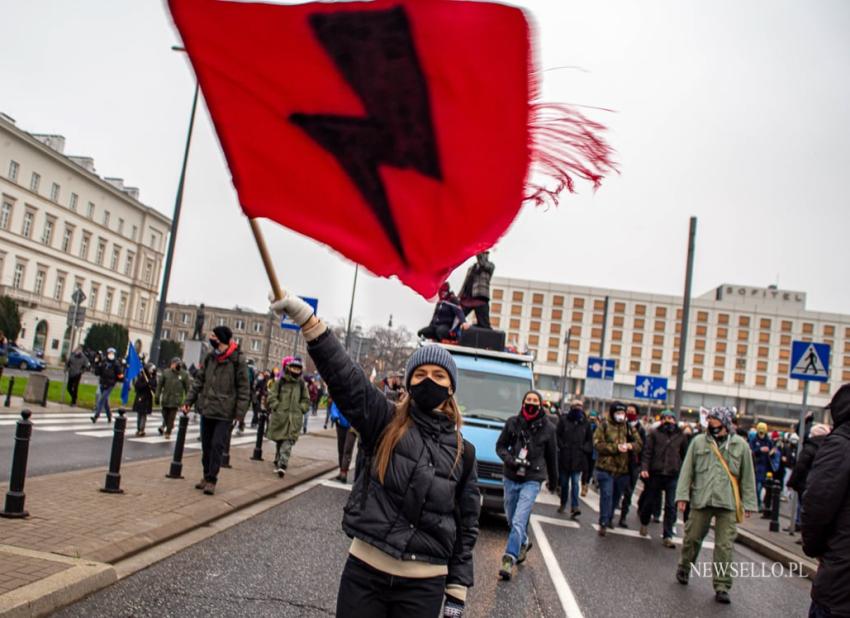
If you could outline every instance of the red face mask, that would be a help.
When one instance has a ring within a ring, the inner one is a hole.
[[[540,405],[536,404],[529,404],[524,404],[521,412],[526,421],[530,421],[536,418],[540,413],[542,409]]]

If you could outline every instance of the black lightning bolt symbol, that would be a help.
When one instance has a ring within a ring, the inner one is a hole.
[[[312,30],[347,82],[360,98],[365,108],[365,117],[318,114],[293,113],[289,119],[335,157],[356,186],[375,214],[402,261],[406,263],[404,248],[379,171],[380,164],[415,170],[424,175],[439,180],[441,176],[436,140],[432,123],[427,84],[416,53],[407,14],[401,6],[390,10],[336,12],[312,14],[309,19]]]

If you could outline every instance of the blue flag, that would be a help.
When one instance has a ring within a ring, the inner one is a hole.
[[[127,358],[127,368],[125,372],[123,385],[121,393],[121,400],[123,405],[126,405],[129,399],[130,386],[142,370],[142,364],[134,345],[130,343]]]

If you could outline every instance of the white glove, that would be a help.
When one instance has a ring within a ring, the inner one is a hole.
[[[269,300],[271,304],[271,310],[276,314],[282,317],[286,315],[294,322],[302,327],[314,314],[313,308],[299,297],[284,288],[282,291],[283,295],[283,299],[276,299],[273,293],[269,293]]]

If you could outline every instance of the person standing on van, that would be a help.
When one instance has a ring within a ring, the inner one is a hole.
[[[272,302],[272,311],[287,315],[301,327],[311,356],[328,387],[328,392],[360,436],[363,462],[343,516],[343,530],[353,539],[340,582],[336,613],[340,618],[434,618],[439,615],[459,617],[463,614],[467,588],[473,584],[473,549],[477,539],[480,504],[474,446],[461,437],[462,416],[454,396],[457,386],[457,368],[451,355],[441,346],[426,345],[413,352],[406,365],[405,384],[410,395],[397,404],[389,401],[350,357],[327,326],[315,317],[312,307],[293,294],[285,291],[283,299]]]
[[[510,531],[499,573],[500,578],[507,581],[511,579],[514,565],[523,562],[532,546],[527,536],[527,527],[533,505],[541,489],[542,482],[548,478],[547,487],[550,492],[556,491],[558,477],[557,440],[555,427],[548,419],[543,409],[541,395],[532,389],[524,397],[520,413],[508,419],[497,441],[496,452],[503,462],[504,476],[504,505]]]

